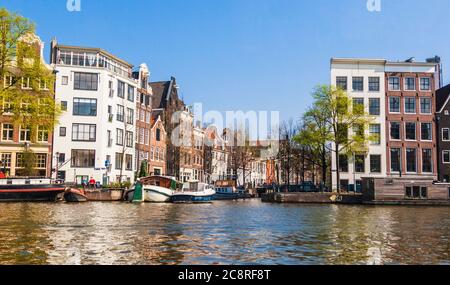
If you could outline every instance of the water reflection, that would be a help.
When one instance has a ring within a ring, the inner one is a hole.
[[[206,205],[162,205],[147,204],[137,205],[122,203],[48,204],[0,204],[0,264],[306,264],[449,264],[450,208],[371,207],[326,205],[281,205],[263,204],[255,200],[242,202],[218,202]]]

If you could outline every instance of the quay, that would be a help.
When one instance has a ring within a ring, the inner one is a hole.
[[[274,193],[262,194],[261,198],[263,202],[272,203],[284,203],[323,204],[362,204],[362,194],[357,194],[347,193],[343,194],[333,193],[309,193],[299,192],[297,193]]]

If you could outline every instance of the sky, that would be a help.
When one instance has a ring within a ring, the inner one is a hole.
[[[48,60],[48,44],[54,36],[62,44],[102,48],[135,65],[146,63],[150,68],[152,81],[169,80],[171,76],[176,77],[182,97],[187,104],[203,103],[203,111],[279,111],[283,120],[293,119],[298,120],[307,107],[312,104],[311,93],[316,84],[330,84],[330,57],[371,57],[392,60],[405,60],[414,56],[419,62],[435,55],[442,56],[444,67],[444,83],[450,82],[445,68],[450,66],[450,0],[381,0],[381,12],[372,12],[367,9],[367,0],[126,0],[81,0],[81,12],[69,12],[66,7],[67,0],[0,0],[0,6],[31,19],[36,23],[37,33],[46,44],[46,56]]]

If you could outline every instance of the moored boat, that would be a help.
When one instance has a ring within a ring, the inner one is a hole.
[[[235,181],[221,180],[222,181],[217,181],[215,184],[215,194],[213,197],[214,200],[235,200],[239,198],[239,194],[236,189],[235,185],[236,183]]]
[[[8,178],[6,179],[0,179],[0,202],[53,202],[57,201],[59,195],[65,192],[66,188],[63,184],[54,184],[51,179],[47,178]]]
[[[153,203],[166,203],[171,201],[171,198],[175,191],[177,187],[177,182],[174,177],[158,176],[149,176],[151,177],[141,178],[140,177],[139,182],[142,186],[143,201]],[[125,198],[127,201],[131,201],[135,199],[134,194],[134,187],[125,194]]]
[[[184,183],[182,190],[174,192],[171,198],[171,202],[176,203],[207,203],[212,201],[214,196],[216,193],[212,186],[208,184],[195,181],[191,182]]]
[[[65,191],[64,195],[64,199],[66,202],[73,203],[80,202],[84,202],[88,201],[88,197],[85,194],[84,190],[80,189],[69,188]]]

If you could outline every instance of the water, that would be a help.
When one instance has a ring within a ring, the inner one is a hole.
[[[136,205],[126,203],[42,204],[24,203],[0,204],[0,264],[246,264],[444,264],[450,264],[450,209],[426,207],[379,207],[324,205],[286,205],[264,204],[256,200],[236,202],[217,202],[205,205],[146,204]]]

